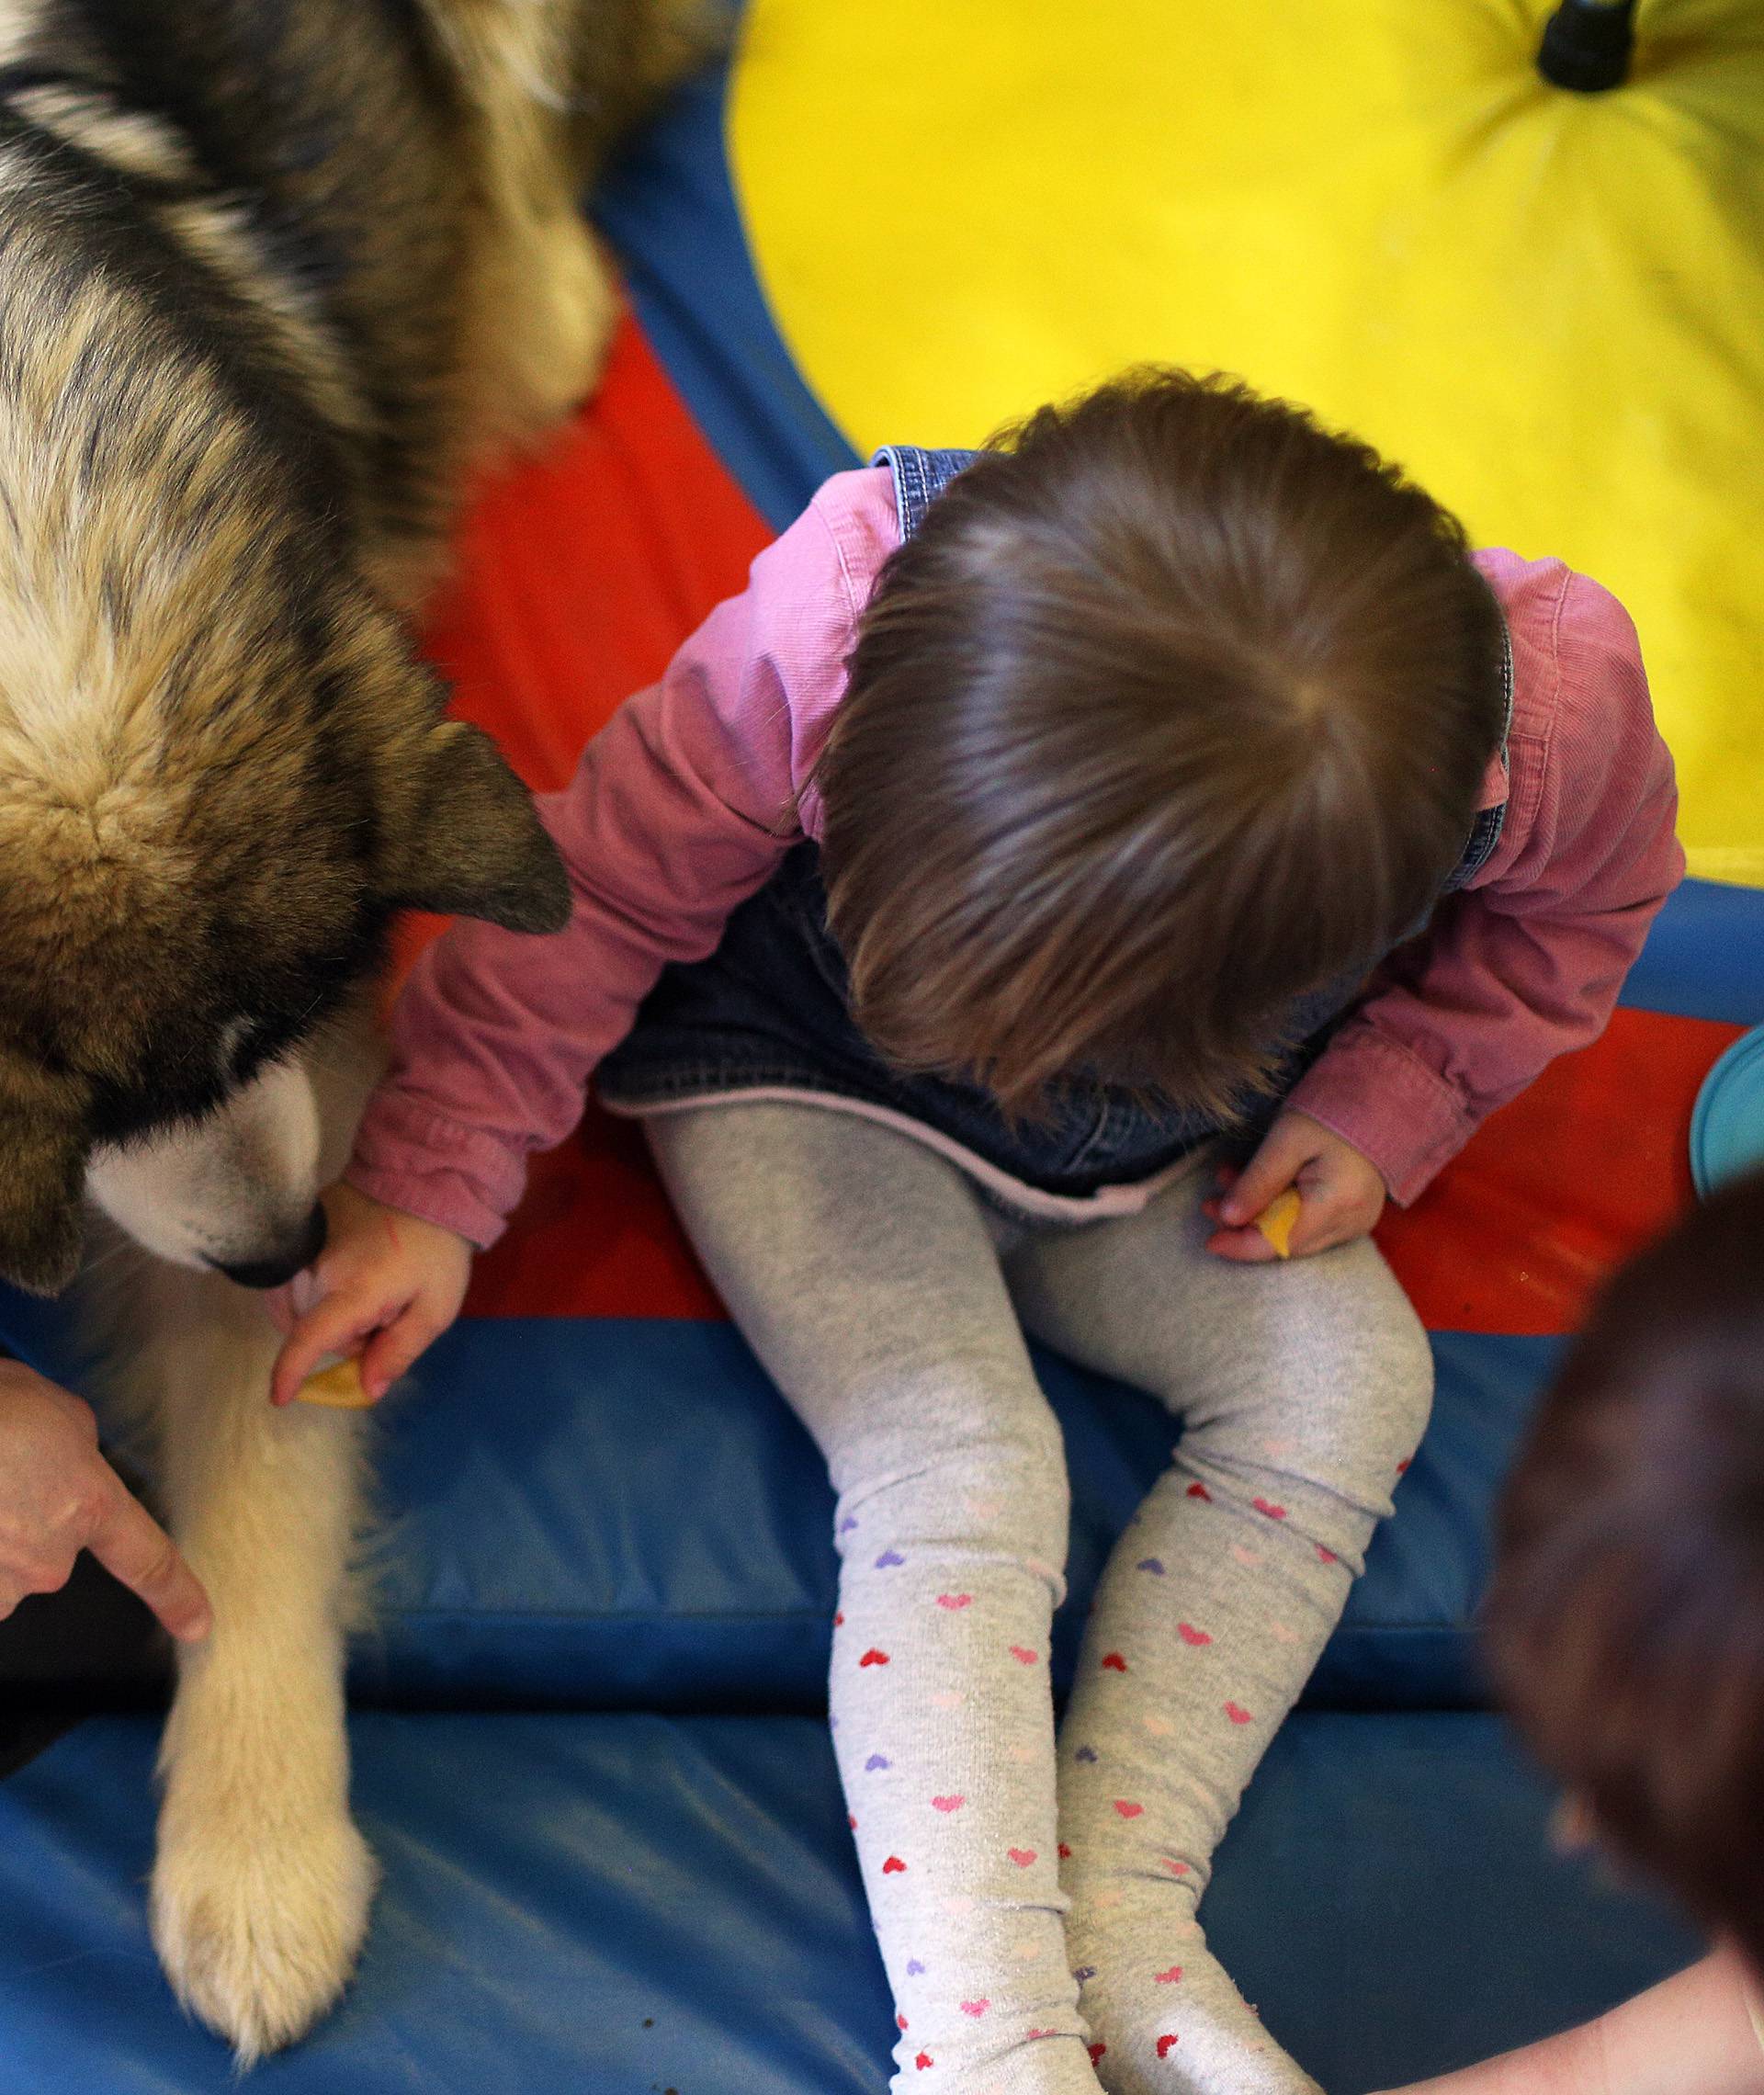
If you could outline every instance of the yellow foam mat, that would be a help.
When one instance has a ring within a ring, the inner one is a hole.
[[[1616,590],[1637,619],[1662,723],[1679,761],[1693,872],[1764,885],[1764,12],[1754,0],[1643,0],[1635,77],[1614,93],[1583,98],[1546,86],[1533,71],[1543,0],[751,0],[730,102],[730,159],[758,273],[806,380],[853,442],[977,443],[1001,422],[1137,360],[1231,370],[1367,436],[1462,515],[1476,541],[1563,557]]]

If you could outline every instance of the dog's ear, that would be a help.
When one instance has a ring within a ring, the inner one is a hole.
[[[393,842],[394,860],[382,874],[382,894],[394,905],[480,918],[521,933],[560,931],[570,917],[571,891],[561,859],[537,818],[529,796],[486,734],[463,721],[447,720],[427,730],[421,745],[421,773],[402,834]]]
[[[84,1241],[82,1194],[90,1141],[79,1123],[35,1102],[0,1097],[0,1277],[34,1294],[56,1295],[73,1280],[80,1263]]]

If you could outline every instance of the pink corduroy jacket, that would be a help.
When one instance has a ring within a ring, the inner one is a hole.
[[[572,922],[554,937],[526,938],[475,923],[456,924],[420,961],[393,1014],[391,1070],[368,1106],[348,1176],[363,1192],[488,1245],[522,1194],[528,1153],[559,1143],[577,1124],[594,1065],[622,1038],[665,963],[706,957],[732,910],[763,883],[791,845],[821,831],[812,769],[845,691],[844,662],[880,566],[900,540],[889,473],[880,467],[838,475],[752,566],[747,590],[715,609],[656,685],[633,696],[587,747],[571,787],[540,803],[574,884]],[[1425,938],[1393,957],[1288,1100],[1370,1158],[1397,1202],[1413,1200],[1489,1112],[1526,1086],[1553,1058],[1598,1036],[1660,904],[1682,875],[1672,761],[1655,726],[1636,634],[1617,599],[1562,563],[1490,550],[1476,556],[1509,619],[1516,679],[1506,767],[1491,763],[1481,804],[1507,803],[1498,845],[1464,890],[1442,904]]]

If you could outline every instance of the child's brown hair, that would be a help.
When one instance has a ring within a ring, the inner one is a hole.
[[[1764,1174],[1726,1188],[1611,1283],[1547,1399],[1504,1498],[1498,1567],[1487,1610],[1488,1649],[1498,1685],[1534,1751],[1578,1798],[1598,1832],[1680,1897],[1702,1923],[1733,1936],[1755,1970],[1764,1972]]]
[[[1454,519],[1366,447],[1238,384],[1153,370],[1131,375],[1067,407],[1044,409],[958,476],[888,562],[860,623],[846,696],[818,770],[831,925],[849,960],[854,1014],[877,1048],[899,1066],[978,1078],[1012,1107],[1030,1107],[1061,1075],[1098,1073],[1228,1116],[1269,1067],[1292,1000],[1377,958],[1427,912],[1464,845],[1502,723],[1501,623]]]

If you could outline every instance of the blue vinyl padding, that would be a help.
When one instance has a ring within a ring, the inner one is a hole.
[[[400,1514],[385,1568],[380,1630],[357,1651],[356,1692],[369,1699],[449,1704],[506,1701],[677,1709],[818,1708],[823,1699],[835,1581],[831,1494],[819,1456],[729,1326],[705,1322],[560,1320],[468,1322],[451,1333],[391,1421],[380,1472],[385,1501]],[[1488,1504],[1555,1349],[1550,1341],[1446,1334],[1435,1340],[1442,1387],[1432,1426],[1310,1692],[1312,1702],[1435,1707],[1479,1700],[1468,1625],[1487,1572]],[[1169,1457],[1173,1429],[1155,1402],[1042,1353],[1038,1365],[1065,1433],[1074,1490],[1069,1597],[1055,1626],[1055,1684],[1068,1682],[1085,1611],[1105,1553]]]
[[[353,1720],[356,1806],[387,1874],[360,1977],[340,2010],[304,2044],[252,2074],[252,2095],[883,2095],[893,2027],[824,1727],[812,1718],[379,1715]],[[1487,1716],[1300,1716],[1277,1740],[1223,1850],[1205,1910],[1213,1942],[1276,2033],[1334,2095],[1354,2095],[1458,2064],[1596,2011],[1690,1959],[1697,1944],[1676,1921],[1549,1851],[1546,1796]],[[181,2019],[159,1976],[146,1935],[141,1885],[151,1857],[153,1724],[144,1718],[90,1719],[0,1788],[0,2089],[6,2095],[229,2095],[237,2086],[222,2046]]]
[[[377,1626],[358,1641],[351,1686],[358,1699],[413,1706],[536,1705],[684,1710],[817,1709],[823,1703],[835,1585],[831,1493],[820,1455],[729,1324],[672,1319],[509,1319],[464,1320],[435,1347],[406,1390],[386,1407],[377,1472],[386,1529],[376,1562]],[[1550,1339],[1436,1334],[1439,1389],[1432,1423],[1309,1692],[1312,1704],[1400,1707],[1477,1705],[1482,1700],[1469,1625],[1487,1574],[1491,1500],[1557,1349]],[[1152,1399],[1040,1353],[1037,1365],[1064,1431],[1073,1487],[1069,1596],[1055,1625],[1055,1685],[1069,1682],[1083,1616],[1106,1552],[1170,1456],[1172,1423]],[[6,1298],[0,1335],[36,1366],[64,1376],[67,1359],[41,1307]]]
[[[1688,879],[1670,896],[1652,929],[1643,952],[1625,981],[1620,1000],[1623,1006],[1749,1026],[1764,1022],[1764,889]]]

